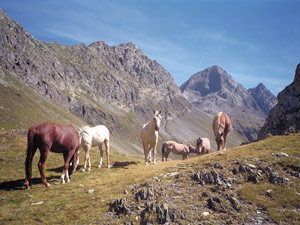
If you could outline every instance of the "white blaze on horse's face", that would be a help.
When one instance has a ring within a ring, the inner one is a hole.
[[[159,131],[160,126],[162,118],[161,115],[161,110],[160,112],[156,111],[154,111],[154,115],[153,118],[155,126],[155,130],[158,131]]]

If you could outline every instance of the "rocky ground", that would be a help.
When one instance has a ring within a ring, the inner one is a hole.
[[[255,184],[264,183],[269,183],[282,186],[287,185],[295,180],[300,178],[300,167],[294,166],[288,168],[285,166],[267,162],[257,157],[250,162],[244,161],[233,161],[229,163],[216,163],[214,164],[208,163],[202,166],[181,164],[174,166],[170,172],[161,174],[144,183],[131,185],[124,191],[125,197],[113,200],[110,204],[110,209],[106,215],[107,219],[119,219],[126,224],[235,224],[278,224],[271,220],[266,209],[257,206],[250,201],[244,200],[239,193],[241,186],[248,182]],[[268,189],[262,194],[269,198],[272,198],[272,189]],[[288,157],[287,153],[273,154],[273,157]]]

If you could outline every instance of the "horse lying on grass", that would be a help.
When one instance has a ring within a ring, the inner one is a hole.
[[[38,163],[38,167],[40,172],[43,184],[47,187],[51,186],[48,182],[45,176],[44,171],[45,162],[50,151],[57,153],[63,153],[64,161],[64,165],[61,177],[61,182],[65,184],[65,174],[66,176],[66,182],[70,182],[69,176],[71,176],[77,165],[78,152],[80,146],[79,137],[77,132],[75,128],[71,125],[60,125],[47,122],[42,122],[31,127],[28,131],[28,142],[27,153],[25,163],[25,170],[26,176],[24,185],[28,189],[32,187],[32,161],[37,148],[39,148],[40,154],[40,159]],[[72,165],[69,169],[70,161]]]
[[[103,153],[102,144],[104,143],[106,148],[107,164],[107,168],[110,168],[109,155],[109,131],[107,127],[103,125],[97,125],[99,126],[91,127],[87,126],[82,128],[78,133],[79,133],[81,145],[84,149],[85,153],[84,161],[84,167],[81,172],[84,172],[86,168],[87,160],[88,162],[88,171],[92,170],[91,169],[91,165],[89,152],[91,147],[98,146],[100,153],[100,159],[99,163],[98,168],[101,168],[103,159]]]
[[[170,152],[172,152],[177,155],[182,155],[182,160],[184,160],[188,158],[188,154],[191,153],[195,153],[199,155],[199,151],[195,148],[192,146],[184,144],[180,144],[173,141],[166,141],[162,146],[162,160],[163,162],[165,158],[167,162],[168,155],[169,157]]]

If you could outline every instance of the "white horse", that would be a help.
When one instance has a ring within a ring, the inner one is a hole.
[[[92,127],[86,126],[84,127],[78,132],[79,134],[81,145],[84,149],[85,153],[84,161],[85,161],[83,170],[81,171],[83,172],[85,171],[87,162],[88,160],[88,170],[89,172],[91,170],[91,166],[89,153],[91,147],[98,146],[98,147],[100,151],[100,159],[99,163],[98,168],[101,168],[102,164],[103,156],[102,144],[104,143],[106,148],[107,164],[107,168],[110,168],[109,155],[109,131],[106,126],[102,125],[97,125],[99,126]]]
[[[156,164],[155,153],[156,155],[156,150],[158,139],[158,133],[160,125],[162,119],[161,114],[161,110],[160,112],[156,111],[154,111],[154,114],[152,118],[148,123],[144,124],[140,133],[140,137],[142,141],[143,145],[144,152],[145,158],[145,162],[146,166],[148,164],[148,160],[151,161],[151,152],[152,150],[153,159],[153,163]],[[150,155],[148,159],[148,157],[150,151]]]

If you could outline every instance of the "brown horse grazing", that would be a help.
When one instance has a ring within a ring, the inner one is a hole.
[[[177,155],[182,155],[182,160],[184,160],[188,158],[188,154],[191,153],[197,153],[198,155],[198,150],[192,146],[184,144],[180,144],[173,141],[166,141],[162,146],[162,160],[163,162],[165,158],[166,162],[169,155],[171,151],[172,152]]]
[[[70,182],[69,175],[71,176],[77,165],[77,161],[78,153],[80,146],[79,137],[78,133],[75,128],[71,125],[60,125],[47,122],[42,122],[31,127],[28,131],[28,143],[27,154],[25,162],[25,171],[26,175],[25,182],[25,188],[31,188],[32,184],[32,160],[38,147],[40,151],[40,159],[38,163],[38,167],[40,172],[43,184],[47,187],[50,187],[50,184],[48,183],[44,173],[44,167],[49,151],[57,153],[63,153],[64,161],[65,162],[63,170],[61,177],[61,182],[64,183],[64,179],[66,174],[66,181]],[[70,161],[72,164],[69,169],[69,165]]]
[[[232,127],[232,124],[230,119],[227,114],[223,112],[219,112],[214,118],[213,123],[213,128],[217,145],[218,151],[222,149],[221,148],[222,146],[224,151],[226,148],[226,139],[227,135]]]

